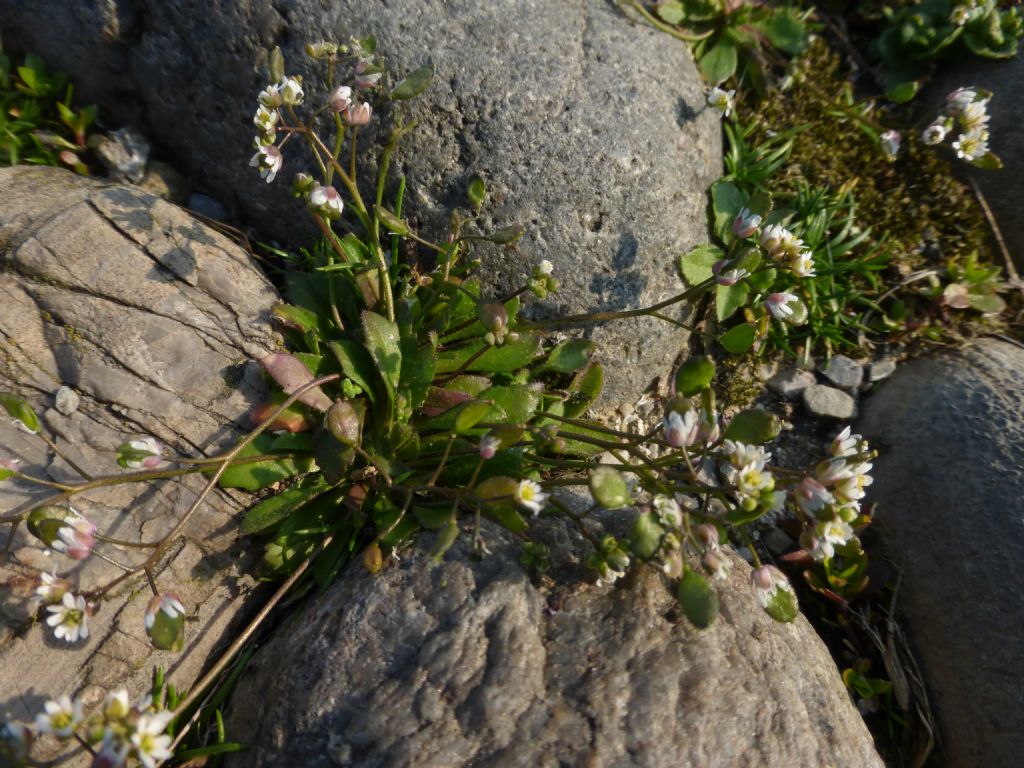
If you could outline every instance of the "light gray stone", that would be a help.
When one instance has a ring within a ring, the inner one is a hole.
[[[1024,749],[1024,692],[1018,671],[1024,666],[1024,606],[1019,595],[1024,579],[1024,518],[1020,501],[1024,480],[1024,349],[987,338],[961,350],[907,362],[866,401],[859,431],[882,451],[874,463],[871,498],[879,504],[874,528],[891,560],[903,572],[897,607],[915,650],[939,720],[941,745],[934,764],[959,768],[1018,764]]]
[[[58,14],[40,14],[19,0],[0,0],[6,42],[38,53],[54,66],[79,74],[82,97],[100,103],[116,120],[137,114],[179,167],[268,237],[295,244],[315,231],[288,190],[292,174],[312,164],[298,141],[289,143],[280,180],[268,185],[249,167],[256,96],[267,80],[267,49],[280,43],[289,70],[304,75],[309,97],[321,90],[322,69],[302,53],[304,43],[375,34],[389,70],[398,75],[432,62],[437,70],[433,87],[417,100],[382,108],[364,139],[380,143],[397,120],[419,122],[396,153],[391,182],[403,173],[409,182],[404,207],[416,228],[442,238],[453,207],[465,206],[468,181],[478,173],[487,183],[489,197],[478,225],[485,230],[519,222],[527,231],[515,250],[480,246],[487,292],[500,295],[520,287],[535,264],[551,259],[563,289],[537,312],[541,315],[636,308],[657,302],[684,290],[675,268],[677,255],[707,241],[706,190],[721,173],[721,121],[704,106],[704,85],[685,45],[645,25],[632,24],[607,0],[506,0],[502,2],[407,0],[383,3],[376,0],[210,3],[199,13],[183,0],[121,0],[75,4]],[[651,318],[636,318],[589,330],[606,368],[605,410],[636,399],[654,377],[665,374],[685,344],[685,331]]]
[[[805,389],[815,384],[817,380],[813,372],[797,368],[793,368],[780,372],[767,381],[768,388],[780,396],[788,400],[798,399]]]
[[[114,179],[139,183],[144,177],[151,149],[148,139],[134,128],[127,126],[107,134],[98,136],[93,147],[95,153]]]
[[[864,375],[864,369],[862,365],[846,356],[837,354],[832,356],[820,369],[821,373],[830,381],[837,386],[850,392],[855,392],[862,383]]]
[[[721,584],[722,615],[707,631],[696,631],[680,616],[673,596],[654,569],[645,569],[633,585],[619,589],[597,588],[581,580],[580,561],[587,549],[576,529],[551,521],[531,527],[531,536],[550,545],[556,556],[552,579],[539,589],[518,563],[519,542],[486,520],[481,531],[494,554],[476,559],[465,535],[437,566],[429,558],[430,533],[393,566],[372,577],[356,565],[277,633],[254,657],[233,696],[227,731],[252,749],[228,764],[235,767],[438,766],[817,766],[882,767],[868,732],[846,693],[829,652],[803,617],[788,625],[776,624],[759,608],[750,590],[750,567],[734,556],[731,578]]]
[[[54,406],[63,416],[70,416],[78,409],[80,402],[80,397],[72,388],[65,386],[60,386],[55,394],[54,401]]]
[[[896,371],[897,365],[896,361],[891,359],[883,359],[872,362],[868,370],[868,378],[869,382],[874,383],[887,379]]]
[[[92,476],[118,474],[116,446],[138,435],[151,434],[178,453],[198,457],[237,441],[249,406],[267,395],[255,359],[278,344],[268,319],[277,294],[241,248],[178,208],[133,187],[93,181],[53,168],[19,166],[0,170],[0,391],[27,397],[43,421],[43,430],[64,454]],[[251,548],[237,544],[235,517],[249,495],[214,491],[153,574],[161,589],[178,593],[189,612],[188,643],[183,654],[153,651],[144,633],[143,614],[149,591],[135,578],[112,592],[92,618],[89,640],[70,645],[53,640],[51,628],[35,620],[30,600],[40,569],[68,575],[77,590],[95,589],[121,572],[96,556],[80,562],[55,554],[46,558],[40,544],[20,526],[13,542],[12,556],[0,563],[0,718],[30,721],[48,697],[79,692],[90,708],[109,690],[126,686],[136,698],[148,688],[153,666],[163,665],[178,689],[190,688],[216,646],[230,636],[250,593]],[[155,541],[172,528],[205,481],[193,476],[144,486],[115,485],[76,496],[73,504],[108,536],[135,541]],[[77,472],[35,437],[16,430],[8,419],[0,419],[2,456],[22,460],[24,472],[50,480],[78,481]],[[0,513],[34,507],[53,490],[9,480],[0,485]],[[80,401],[76,410],[51,408],[53,391],[73,387]],[[114,559],[135,564],[142,556],[138,550],[99,544]],[[36,755],[41,760],[55,757],[42,742]],[[84,756],[60,765],[89,764]]]
[[[816,384],[805,389],[802,394],[804,405],[811,414],[817,417],[844,420],[854,418],[857,414],[857,404],[853,397],[841,390],[824,385]]]

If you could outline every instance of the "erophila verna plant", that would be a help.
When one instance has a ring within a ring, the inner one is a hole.
[[[155,583],[154,566],[215,484],[252,491],[277,488],[244,514],[241,531],[262,537],[264,577],[282,578],[309,566],[317,583],[326,584],[355,556],[369,572],[379,572],[420,529],[435,529],[432,557],[439,558],[465,533],[480,556],[488,555],[486,517],[521,539],[523,566],[544,571],[555,554],[531,539],[531,521],[542,515],[565,515],[594,546],[588,561],[598,586],[614,584],[631,569],[654,566],[670,581],[687,619],[700,629],[713,623],[719,608],[714,582],[728,575],[732,540],[748,546],[754,561],[752,595],[775,620],[787,622],[799,615],[795,591],[779,568],[761,562],[749,529],[765,516],[792,515],[802,522],[805,574],[812,587],[842,601],[866,585],[866,560],[856,534],[870,519],[861,510],[873,454],[861,437],[841,431],[816,467],[778,467],[765,446],[779,435],[780,419],[761,409],[744,410],[726,423],[714,397],[715,361],[708,355],[693,356],[675,371],[661,426],[640,435],[583,418],[601,391],[603,371],[588,340],[556,340],[552,329],[647,314],[677,323],[664,311],[713,291],[724,319],[730,306],[758,306],[762,322],[798,323],[807,312],[796,290],[816,273],[813,253],[782,221],[771,223],[768,197],[751,198],[718,225],[729,246],[683,258],[690,288],[650,308],[530,321],[522,316],[523,301],[558,291],[553,265],[509,250],[508,257],[523,261],[524,285],[505,296],[490,295],[473,275],[480,243],[510,247],[523,231],[517,226],[482,233],[475,217],[487,200],[486,183],[477,177],[467,188],[467,208],[453,212],[449,237],[438,243],[418,235],[402,215],[406,179],[389,177],[394,148],[413,125],[398,122],[389,134],[370,188],[356,179],[359,129],[429,87],[433,69],[425,66],[392,85],[372,37],[343,45],[315,43],[306,52],[325,66],[325,89],[318,97],[298,76],[287,76],[279,50],[271,55],[271,83],[257,96],[254,167],[267,184],[291,167],[293,145],[304,143],[315,164],[294,174],[291,189],[324,236],[306,255],[309,269],[287,272],[286,301],[273,310],[288,345],[259,361],[280,390],[250,414],[256,427],[225,454],[213,457],[179,457],[150,437],[127,440],[115,458],[127,472],[67,484],[33,476],[6,459],[0,478],[50,487],[55,493],[33,509],[0,518],[16,528],[21,523],[63,562],[101,556],[124,570],[108,584],[89,586],[57,571],[37,576],[40,614],[60,641],[88,643],[90,618],[115,586],[144,575],[154,596],[140,620],[155,648],[183,648],[190,606]],[[207,486],[164,539],[134,543],[111,540],[70,503],[75,496],[105,485],[156,481],[191,473],[208,475]],[[118,713],[88,729],[84,741],[97,749],[95,765],[152,764],[166,757],[169,716],[128,705],[118,693],[107,705]],[[69,738],[81,707],[63,699],[47,704],[48,726],[8,727],[10,754],[27,755],[33,732]],[[0,404],[19,427],[58,451],[25,399],[3,394]],[[633,521],[630,535],[616,539],[588,518],[597,509],[620,510]],[[757,329],[747,322],[716,339],[726,352],[743,352],[753,344]],[[578,513],[556,491],[573,486],[590,493],[591,511]],[[129,566],[103,550],[144,547],[149,556]]]

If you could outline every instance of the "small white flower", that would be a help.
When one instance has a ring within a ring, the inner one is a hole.
[[[833,457],[839,458],[843,458],[855,455],[860,452],[860,444],[863,439],[860,434],[852,434],[851,427],[847,425],[833,440],[830,447],[830,452]]]
[[[352,100],[352,88],[340,85],[331,91],[328,97],[328,103],[334,112],[341,112],[348,108]]]
[[[777,259],[793,258],[804,249],[803,241],[786,228],[780,225],[770,225],[762,230],[760,242],[770,257]]]
[[[549,495],[543,492],[541,486],[537,483],[527,479],[519,481],[514,497],[519,504],[535,515],[539,513],[543,508]]]
[[[922,139],[925,144],[932,145],[941,144],[945,139],[950,129],[945,119],[939,117],[922,132]]]
[[[847,462],[845,458],[831,458],[822,462],[816,467],[815,474],[815,478],[821,483],[826,486],[831,485],[840,480],[843,480],[853,476],[853,472],[852,468]]]
[[[830,504],[834,503],[834,498],[824,485],[814,478],[805,477],[793,492],[797,504],[804,513],[812,515],[820,511]]]
[[[50,545],[53,550],[63,553],[69,557],[78,560],[82,560],[88,557],[96,543],[96,526],[72,509],[73,515],[65,519],[57,532],[57,537]]]
[[[722,117],[728,117],[734,108],[734,90],[727,91],[718,87],[713,87],[708,91],[706,103],[708,107],[715,111]]]
[[[988,122],[990,117],[987,111],[987,100],[979,100],[973,102],[963,109],[958,118],[959,123],[965,133],[985,128]]]
[[[686,447],[691,446],[697,440],[699,427],[698,415],[695,409],[689,409],[682,414],[674,410],[670,411],[665,417],[663,427],[666,441],[672,448]]]
[[[61,603],[54,605],[47,606],[47,611],[52,614],[46,620],[48,625],[54,628],[54,634],[57,639],[64,639],[70,644],[89,637],[88,618],[88,608],[85,598],[81,596],[76,596],[70,592],[66,592],[62,597]]]
[[[332,186],[325,186],[317,184],[310,192],[308,196],[308,204],[311,209],[332,220],[339,218],[343,212],[344,206],[341,196],[337,189]]]
[[[127,717],[131,709],[128,691],[124,688],[110,692],[106,696],[103,708],[103,714],[105,719],[109,721],[117,721]]]
[[[740,238],[746,238],[752,236],[760,225],[762,221],[761,215],[754,214],[744,206],[734,220],[732,226],[732,230],[733,234]]]
[[[269,183],[273,181],[283,164],[283,155],[277,146],[270,145],[268,146],[261,146],[258,151],[250,160],[250,166],[259,168],[262,177]]]
[[[789,304],[797,300],[797,295],[786,292],[768,294],[764,305],[775,319],[784,320],[793,315],[794,310]]]
[[[838,503],[846,505],[858,502],[866,496],[865,488],[873,483],[873,479],[869,473],[873,465],[867,462],[861,462],[852,466],[848,477],[841,478],[836,482],[834,492]]]
[[[815,275],[815,268],[813,258],[810,251],[804,250],[791,257],[790,265],[792,272],[799,277],[810,277]]]
[[[675,499],[665,495],[659,494],[654,497],[653,502],[653,506],[663,524],[678,529],[682,524],[682,512],[678,503]]]
[[[962,5],[957,5],[951,12],[949,19],[952,24],[958,27],[964,26],[970,19],[971,13],[970,9]]]
[[[363,126],[369,123],[372,115],[372,107],[366,102],[358,104],[351,104],[344,110],[344,118],[347,125],[354,126]]]
[[[301,104],[303,99],[304,95],[300,79],[296,77],[287,77],[277,87],[283,104],[287,106],[295,106]]]
[[[745,269],[741,268],[734,268],[722,271],[720,266],[718,271],[715,271],[717,284],[724,286],[731,286],[735,284],[740,280],[748,276],[749,272]]]
[[[763,491],[770,491],[774,486],[774,479],[770,472],[765,471],[762,464],[753,463],[738,470],[735,477],[736,489],[741,500],[747,498],[758,499]]]
[[[554,267],[551,261],[544,259],[546,260],[542,260],[538,266],[538,270],[540,274],[544,276],[548,276],[552,274]]]
[[[134,732],[131,736],[132,753],[145,768],[155,768],[157,762],[169,759],[173,754],[171,750],[172,738],[164,733],[168,724],[173,718],[173,712],[162,712],[154,715],[144,714],[140,716]]]
[[[880,134],[880,142],[884,153],[890,161],[894,160],[898,154],[901,141],[901,136],[899,132],[894,130],[890,130]]]
[[[947,95],[945,110],[948,115],[955,116],[959,114],[978,98],[978,92],[971,88],[959,88]]]
[[[760,446],[747,444],[727,439],[723,443],[723,448],[729,457],[730,464],[737,469],[753,465],[762,470],[773,455]]]
[[[269,109],[275,109],[281,106],[283,102],[279,86],[277,85],[271,85],[259,93],[258,100],[260,105]]]
[[[38,734],[50,733],[60,739],[65,740],[71,738],[77,725],[82,722],[82,704],[77,698],[73,701],[68,695],[64,695],[55,700],[47,701],[44,705],[44,713],[39,713],[36,717],[36,727]]]
[[[625,569],[616,569],[607,563],[603,563],[599,569],[599,577],[596,582],[596,587],[610,586],[625,575]]]
[[[976,129],[959,135],[958,139],[954,141],[952,145],[957,154],[958,158],[971,161],[984,157],[988,152],[988,131],[983,129]]]
[[[727,579],[731,569],[731,564],[726,556],[721,552],[716,549],[707,551],[702,559],[703,565],[716,580],[723,580]]]
[[[955,309],[967,309],[970,305],[969,291],[965,285],[958,283],[951,283],[943,290],[942,303],[945,305]]]
[[[752,574],[752,586],[756,597],[762,608],[767,608],[778,591],[788,592],[795,602],[796,598],[795,592],[785,575],[777,567],[770,565],[765,565],[754,570]]]
[[[47,604],[54,604],[61,603],[65,594],[69,591],[70,584],[65,580],[51,573],[40,573],[40,583],[35,592],[38,601]]]
[[[279,114],[276,109],[270,109],[261,104],[257,110],[253,122],[262,133],[266,134],[274,131],[278,120]]]
[[[845,522],[840,519],[833,519],[826,521],[820,521],[815,524],[814,529],[816,537],[824,541],[833,546],[841,546],[851,539],[854,535],[853,529]]]

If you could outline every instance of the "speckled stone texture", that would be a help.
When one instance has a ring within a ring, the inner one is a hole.
[[[938,716],[942,741],[934,764],[958,768],[1017,765],[1024,750],[1024,688],[1019,680],[1024,661],[1024,607],[1019,596],[1024,579],[1024,419],[1024,349],[988,338],[965,349],[905,363],[866,402],[860,430],[882,453],[875,462],[870,497],[879,504],[875,528],[895,566],[904,572],[897,606],[915,649]]]
[[[23,0],[0,0],[6,43],[37,52],[51,64],[76,74],[83,98],[99,101],[108,119],[132,121],[175,158],[179,168],[265,234],[294,242],[313,232],[288,189],[291,176],[311,161],[291,141],[279,181],[267,186],[249,166],[257,92],[266,84],[267,48],[280,43],[289,70],[305,75],[308,94],[318,93],[320,72],[301,51],[305,43],[375,34],[390,71],[401,75],[431,61],[438,70],[432,88],[417,100],[381,110],[375,124],[415,119],[419,125],[401,144],[391,176],[407,175],[406,211],[419,229],[442,237],[453,207],[467,205],[465,190],[473,174],[485,178],[489,193],[480,224],[486,229],[520,222],[527,230],[516,251],[482,248],[483,277],[490,293],[499,294],[520,287],[534,264],[551,259],[563,288],[539,313],[632,309],[657,302],[683,290],[676,268],[678,255],[707,240],[706,190],[721,173],[720,120],[704,106],[703,83],[685,45],[644,25],[634,25],[607,0],[464,0],[214,1],[197,6],[178,0],[115,0],[71,3],[58,14],[42,14]],[[608,369],[604,408],[633,402],[654,377],[667,374],[687,335],[679,328],[657,320],[634,319],[590,330]],[[363,133],[373,142],[387,136],[387,128]]]
[[[228,764],[248,768],[523,766],[686,766],[882,768],[882,763],[824,645],[803,617],[788,625],[775,624],[758,606],[750,590],[750,567],[735,557],[732,577],[721,585],[722,612],[710,630],[696,631],[678,616],[674,598],[654,570],[646,570],[632,586],[620,589],[597,588],[583,581],[579,563],[588,545],[558,521],[535,523],[530,533],[563,557],[572,552],[576,566],[556,567],[553,578],[538,588],[518,563],[518,541],[485,521],[483,534],[493,553],[479,561],[464,537],[439,565],[428,558],[429,534],[395,565],[373,577],[356,565],[288,622],[253,659],[233,698],[227,732],[253,748]]]
[[[268,316],[277,294],[242,249],[172,205],[132,187],[89,181],[63,170],[22,166],[0,170],[0,390],[21,394],[33,404],[49,437],[77,464],[94,477],[125,472],[116,465],[115,448],[128,439],[152,433],[175,451],[196,457],[232,443],[243,432],[245,411],[266,393],[255,359],[277,344]],[[75,589],[95,589],[121,572],[95,556],[79,563],[57,554],[46,556],[39,542],[20,527],[9,559],[0,563],[0,717],[30,722],[48,697],[79,692],[89,710],[110,690],[126,686],[138,698],[148,688],[154,666],[162,665],[179,690],[190,687],[211,655],[232,637],[252,589],[251,558],[237,542],[235,516],[249,501],[249,495],[215,491],[174,543],[154,574],[160,590],[178,593],[189,612],[188,644],[183,654],[153,651],[144,633],[143,612],[150,594],[139,577],[114,590],[92,619],[90,638],[72,645],[54,639],[50,628],[32,620],[31,596],[40,570],[67,574]],[[110,537],[152,542],[171,529],[205,483],[195,476],[143,486],[114,486],[74,497],[74,506]],[[50,480],[75,481],[82,479],[38,439],[19,431],[5,418],[0,419],[0,456],[21,459],[23,471]],[[33,506],[53,491],[9,479],[0,485],[0,510],[3,514]],[[107,556],[133,564],[145,556],[141,551],[100,543]],[[77,394],[77,408],[58,410],[54,397],[63,385]],[[34,755],[41,760],[54,757],[56,744],[43,739]],[[89,763],[83,754],[60,765],[76,766]]]

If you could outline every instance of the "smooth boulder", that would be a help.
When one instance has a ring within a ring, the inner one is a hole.
[[[704,106],[704,85],[685,44],[647,26],[632,23],[608,0],[399,1],[353,0],[343,3],[296,0],[285,7],[269,1],[207,3],[201,13],[180,0],[118,0],[75,4],[58,15],[42,14],[19,0],[0,0],[6,43],[40,53],[50,64],[75,74],[83,98],[98,101],[110,118],[139,124],[191,176],[264,234],[295,243],[314,231],[288,189],[292,174],[311,162],[292,141],[279,179],[267,186],[249,166],[256,96],[267,83],[267,49],[280,44],[289,70],[304,75],[308,94],[322,93],[322,69],[303,54],[304,43],[375,34],[390,73],[401,75],[430,62],[437,67],[433,85],[420,99],[381,110],[373,120],[386,126],[414,118],[419,126],[401,143],[391,174],[407,176],[406,212],[418,228],[441,237],[453,207],[467,207],[466,188],[477,173],[489,186],[480,228],[522,224],[527,232],[514,252],[484,248],[482,273],[489,294],[500,295],[520,287],[541,259],[551,260],[563,288],[538,315],[632,309],[656,303],[683,290],[676,267],[679,254],[707,241],[706,191],[722,170],[719,118]],[[686,339],[685,331],[662,321],[643,317],[589,330],[607,367],[606,407],[632,403],[656,376],[666,375]],[[368,133],[379,145],[389,129]]]
[[[276,630],[275,637],[254,656],[232,699],[227,732],[251,748],[228,765],[258,768],[511,766],[835,766],[839,768],[882,768],[870,735],[850,699],[826,648],[804,617],[787,626],[773,622],[761,609],[751,593],[749,566],[734,556],[732,576],[721,584],[722,613],[709,630],[695,631],[680,614],[672,593],[652,569],[645,569],[631,586],[608,589],[591,585],[580,563],[588,546],[576,529],[556,520],[534,523],[529,534],[551,546],[555,566],[549,578],[535,580],[518,563],[520,541],[485,520],[481,531],[491,553],[480,559],[472,550],[467,532],[439,564],[430,555],[430,532],[383,572],[370,576],[355,562],[330,588]]]
[[[874,528],[894,566],[903,572],[897,607],[914,647],[941,727],[936,764],[954,768],[1017,765],[1024,750],[1024,691],[1018,676],[1024,662],[1024,609],[1019,588],[1024,582],[1024,518],[1021,513],[1021,496],[1024,485],[1024,348],[1001,341],[985,338],[963,349],[906,362],[866,402],[859,430],[882,452],[874,464],[871,498],[879,503]]]
[[[244,414],[267,394],[256,359],[278,345],[269,317],[277,292],[240,247],[176,207],[134,187],[91,181],[59,169],[21,166],[0,170],[0,390],[24,396],[39,414],[43,431],[69,460],[93,477],[125,473],[115,462],[117,445],[150,434],[175,452],[194,457],[214,454],[235,441],[249,426]],[[153,573],[160,591],[178,594],[188,611],[187,644],[182,654],[153,650],[145,634],[143,614],[150,595],[141,574],[112,591],[91,619],[89,639],[71,644],[55,639],[51,628],[38,620],[31,600],[40,571],[67,574],[75,591],[97,589],[121,572],[95,555],[79,562],[45,550],[21,525],[8,557],[0,562],[0,717],[30,722],[46,700],[66,693],[81,695],[88,712],[109,692],[126,686],[137,699],[150,687],[153,667],[162,666],[179,690],[190,688],[216,650],[233,637],[250,604],[252,555],[237,540],[236,516],[249,500],[248,494],[216,490],[194,516]],[[172,528],[206,482],[195,474],[183,479],[99,488],[74,497],[70,503],[108,536],[131,541],[155,541]],[[79,473],[37,438],[18,430],[7,417],[0,419],[0,458],[21,460],[21,471],[49,480],[79,482]],[[34,506],[54,491],[9,478],[0,484],[0,510],[5,514]],[[119,562],[138,563],[148,552],[100,542],[96,547]],[[34,755],[41,760],[55,756],[56,742],[43,739]],[[61,765],[89,764],[81,751],[77,759]],[[0,528],[0,541],[6,542],[9,526]]]

